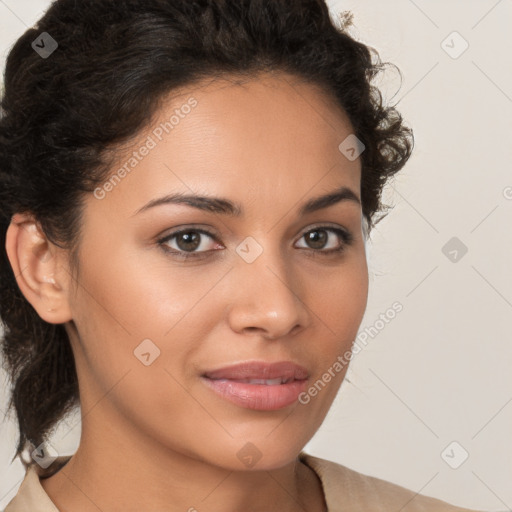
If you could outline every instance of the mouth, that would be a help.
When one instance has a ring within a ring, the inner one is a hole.
[[[213,380],[234,382],[261,385],[275,386],[276,385],[286,384],[297,379],[291,378],[279,377],[274,379],[238,379],[213,379]],[[209,378],[211,377],[206,377]]]
[[[257,361],[243,363],[205,372],[201,377],[209,389],[224,399],[238,406],[250,409],[271,411],[285,408],[296,402],[300,394],[306,390],[309,374],[304,367],[288,361],[269,363]]]

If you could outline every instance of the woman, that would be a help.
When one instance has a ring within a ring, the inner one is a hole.
[[[346,31],[350,17],[337,27],[322,0],[95,0],[88,2],[57,0],[39,22],[19,39],[7,58],[0,139],[2,265],[0,314],[5,327],[3,354],[13,382],[11,405],[17,412],[20,436],[15,456],[26,456],[27,475],[5,512],[106,511],[228,511],[455,510],[464,510],[306,453],[302,449],[322,424],[347,371],[347,359],[366,307],[368,282],[365,242],[382,209],[381,192],[388,178],[403,168],[412,151],[412,133],[394,107],[385,107],[372,81],[382,67],[376,52],[351,38]],[[73,457],[53,454],[45,442],[60,419],[79,404],[82,416],[80,445]]]

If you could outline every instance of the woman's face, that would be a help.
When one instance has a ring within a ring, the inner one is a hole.
[[[80,245],[77,284],[67,297],[73,321],[67,324],[76,360],[82,405],[82,443],[93,438],[96,445],[116,443],[135,452],[151,447],[189,457],[235,470],[247,469],[258,457],[257,468],[275,469],[293,460],[323,422],[347,369],[345,354],[351,347],[366,308],[368,276],[362,229],[360,195],[360,159],[348,159],[338,147],[353,132],[347,117],[313,86],[297,83],[288,75],[263,75],[240,86],[221,80],[183,91],[159,111],[158,117],[111,169],[114,177],[86,198]],[[279,385],[224,382],[204,375],[215,370],[243,362],[272,363],[289,361],[307,369],[306,381]],[[338,192],[345,186],[345,198],[302,211],[303,207],[320,196]],[[160,200],[175,194],[205,196],[215,205],[200,199],[191,204]],[[230,400],[217,392],[214,387],[233,393]],[[330,378],[321,378],[330,368]]]

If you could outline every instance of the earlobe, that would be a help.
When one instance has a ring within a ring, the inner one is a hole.
[[[53,244],[47,239],[35,218],[29,214],[16,213],[12,218],[6,234],[6,251],[20,290],[42,319],[49,323],[59,324],[64,323],[72,319],[69,306],[67,293],[68,275],[62,267],[61,257],[57,253]]]

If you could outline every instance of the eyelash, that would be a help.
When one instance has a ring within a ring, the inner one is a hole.
[[[158,240],[157,242],[164,252],[183,260],[203,258],[207,256],[211,251],[188,252],[182,251],[170,250],[165,244],[180,235],[186,233],[200,233],[208,236],[218,243],[216,236],[208,231],[198,228],[189,227],[172,233]],[[305,249],[311,251],[317,255],[329,256],[330,255],[343,253],[347,247],[353,243],[354,239],[353,235],[347,231],[336,227],[328,226],[317,226],[303,233],[302,238],[309,233],[317,231],[329,231],[335,233],[342,239],[343,243],[340,247],[333,249],[326,250],[320,249]]]

